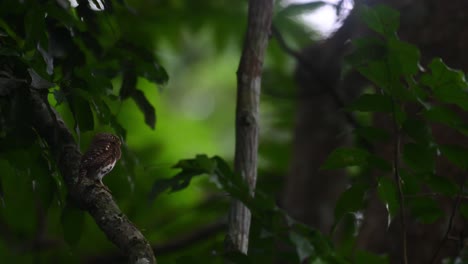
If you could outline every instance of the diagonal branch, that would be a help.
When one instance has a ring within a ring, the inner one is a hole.
[[[236,130],[235,163],[235,171],[242,176],[249,186],[251,195],[254,195],[257,175],[257,163],[259,107],[263,60],[269,37],[273,11],[273,0],[249,0],[248,12],[247,31],[245,37],[243,49],[237,74]],[[226,251],[238,251],[246,254],[248,248],[251,214],[247,207],[239,201],[234,200],[231,205],[228,224],[228,233],[226,237]]]
[[[156,263],[155,257],[150,245],[139,230],[135,226],[121,211],[110,194],[94,184],[92,180],[83,177],[78,183],[78,177],[79,163],[81,156],[79,149],[72,135],[58,114],[49,104],[47,100],[47,94],[41,94],[40,90],[29,88],[27,94],[29,98],[31,114],[34,128],[38,133],[47,143],[57,163],[68,190],[70,199],[81,208],[85,210],[93,217],[100,229],[104,232],[108,239],[116,245],[125,255],[129,256],[130,263],[145,263],[149,264]]]

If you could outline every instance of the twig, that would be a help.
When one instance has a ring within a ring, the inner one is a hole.
[[[461,202],[463,195],[464,186],[466,181],[467,176],[465,174],[460,184],[458,193],[456,199],[453,204],[448,226],[446,231],[444,235],[431,260],[431,264],[435,264],[437,260],[439,254],[442,248],[446,242],[449,238],[449,235],[453,226],[453,224],[455,217],[457,211],[461,203]]]
[[[398,193],[398,197],[400,208],[401,233],[402,251],[403,264],[408,264],[407,250],[406,227],[406,215],[405,217],[406,212],[405,208],[404,197],[402,189],[401,178],[399,172],[400,147],[401,136],[396,117],[396,110],[395,101],[393,98],[392,103],[392,110],[393,126],[395,135],[394,150],[393,164],[394,170],[394,179],[396,183]]]
[[[237,92],[236,115],[236,125],[235,168],[235,172],[241,175],[246,182],[250,190],[250,193],[253,197],[256,183],[257,172],[258,132],[259,105],[261,88],[261,79],[264,54],[268,43],[273,13],[273,0],[249,0],[248,12],[247,31],[245,37],[242,54],[237,72]],[[248,249],[251,214],[247,207],[237,200],[234,200],[231,205],[228,223],[228,232],[226,236],[225,250],[228,252],[233,251],[238,251],[246,254]]]

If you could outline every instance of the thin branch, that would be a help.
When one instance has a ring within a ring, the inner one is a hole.
[[[263,64],[264,53],[268,43],[273,13],[273,0],[249,0],[248,12],[247,31],[245,37],[243,49],[237,74],[236,130],[235,165],[235,171],[241,175],[247,183],[250,189],[251,195],[254,195],[257,173],[258,130],[259,106],[261,86],[261,79]],[[246,254],[248,249],[250,223],[251,221],[251,214],[247,207],[239,201],[234,200],[231,205],[228,224],[228,233],[225,240],[225,251],[239,251]]]
[[[150,245],[139,230],[135,226],[121,211],[109,193],[98,186],[96,186],[92,180],[85,178],[78,181],[78,172],[81,155],[78,147],[71,133],[55,110],[50,107],[47,98],[47,93],[27,86],[25,93],[30,103],[29,105],[34,127],[37,132],[47,143],[50,148],[51,152],[57,163],[60,171],[68,190],[69,196],[71,201],[81,208],[87,211],[94,219],[99,228],[104,232],[108,239],[112,242],[129,257],[129,263],[156,263],[155,257]]]
[[[394,133],[395,133],[393,165],[394,173],[394,179],[396,183],[398,193],[398,197],[400,208],[401,233],[402,253],[403,263],[408,264],[407,250],[406,227],[406,215],[405,217],[406,212],[405,208],[404,197],[402,189],[402,181],[399,172],[400,148],[401,134],[398,125],[396,117],[396,106],[395,100],[392,100],[392,113]]]
[[[456,212],[457,212],[462,200],[463,196],[464,186],[465,186],[467,175],[466,177],[466,173],[460,183],[459,190],[456,199],[453,204],[451,214],[449,220],[448,226],[444,235],[432,258],[431,263],[434,264],[436,263],[438,256],[442,248],[446,242],[449,238],[449,235],[453,227],[453,223],[455,218]]]

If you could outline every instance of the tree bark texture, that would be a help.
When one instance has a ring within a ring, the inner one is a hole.
[[[331,98],[329,92],[320,92],[320,95],[302,96],[298,103],[292,161],[281,203],[292,216],[328,234],[334,221],[333,215],[335,204],[340,194],[346,189],[348,182],[344,171],[320,171],[319,168],[323,161],[335,147],[353,143],[347,136],[349,125],[346,121],[340,108]],[[447,65],[464,71],[468,71],[468,57],[465,50],[468,45],[467,15],[468,2],[464,0],[447,1],[427,0],[369,0],[366,4],[373,5],[383,3],[399,10],[401,15],[399,35],[401,39],[417,46],[421,51],[421,64],[426,66],[433,57],[441,57]],[[314,94],[313,91],[325,91],[330,88],[337,89],[350,103],[367,83],[355,72],[351,72],[340,83],[340,68],[347,51],[347,40],[358,37],[373,34],[360,21],[353,10],[340,29],[330,38],[318,44],[314,44],[304,49],[301,55],[314,65],[312,69],[299,63],[296,74],[299,94]],[[381,254],[385,253],[390,255],[391,263],[402,263],[400,231],[400,222],[397,216],[388,228],[387,223],[387,211],[384,204],[378,200],[376,191],[371,191],[364,219],[358,236],[357,247]],[[409,216],[406,219],[409,263],[430,263],[434,253],[439,246],[449,222],[452,203],[448,198],[437,199],[446,216],[431,225],[424,225]],[[468,147],[468,138],[450,131],[439,125],[434,125],[431,130],[436,142],[443,144],[454,144]],[[436,169],[446,177],[452,177],[459,183],[461,176],[465,174],[444,161],[438,161]],[[460,243],[452,241],[445,243],[435,263],[440,263],[444,257],[456,255],[459,251]],[[451,235],[466,234],[467,224],[457,211],[454,221]],[[383,143],[373,146],[379,156],[391,161],[392,145]],[[391,121],[379,114],[374,117],[374,125],[391,132]],[[322,76],[322,81],[318,82],[317,75]],[[467,119],[466,113],[462,118]]]
[[[261,87],[261,79],[264,54],[269,39],[273,9],[273,0],[251,0],[249,3],[247,30],[245,38],[240,62],[237,73],[237,85],[236,127],[235,166],[235,172],[240,174],[249,186],[252,197],[255,189],[257,174],[257,165],[259,104]],[[234,200],[231,205],[229,216],[228,231],[226,239],[226,251],[239,251],[246,254],[248,250],[249,234],[251,216],[250,212],[240,201]]]
[[[87,211],[93,218],[100,229],[104,232],[108,239],[127,255],[130,263],[147,264],[152,264],[156,262],[151,246],[137,228],[121,211],[109,193],[95,184],[92,180],[85,178],[78,181],[78,174],[81,155],[72,135],[64,123],[61,118],[49,104],[47,100],[47,89],[43,95],[41,92],[30,87],[27,92],[29,96],[30,108],[34,127],[38,133],[47,143],[55,158],[68,190],[70,200],[79,207]]]

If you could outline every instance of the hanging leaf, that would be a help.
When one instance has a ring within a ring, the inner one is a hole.
[[[390,179],[387,177],[380,177],[378,184],[377,190],[378,192],[378,196],[381,200],[386,206],[389,216],[390,221],[393,219],[398,212],[399,206],[397,195],[397,189],[395,185],[395,182]]]
[[[362,6],[359,11],[361,12],[359,16],[366,24],[366,25],[375,31],[387,37],[394,37],[396,32],[399,27],[399,13],[395,10],[383,5],[377,5],[376,7],[370,8],[366,6]]]
[[[134,90],[132,94],[132,98],[143,113],[144,114],[145,122],[147,125],[153,129],[155,128],[156,118],[156,111],[155,109],[151,104],[142,91],[138,90]]]

